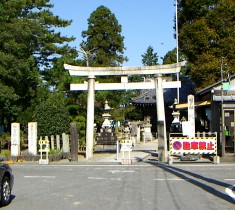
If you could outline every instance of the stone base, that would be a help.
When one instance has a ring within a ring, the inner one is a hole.
[[[171,165],[173,164],[173,157],[169,156],[168,159],[168,164]]]
[[[113,151],[111,152],[116,151],[117,147],[116,145],[95,145],[94,147],[94,151]]]
[[[219,164],[220,162],[220,157],[218,156],[214,156],[213,161],[214,164]]]

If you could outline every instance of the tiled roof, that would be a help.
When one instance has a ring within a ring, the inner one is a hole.
[[[155,105],[156,103],[156,94],[155,89],[151,89],[149,90],[141,90],[141,92],[139,96],[132,99],[131,102],[134,105]],[[181,83],[181,87],[179,90],[179,95],[180,99],[179,103],[182,103],[187,102],[187,97],[190,93],[191,94],[195,95],[195,87],[193,83],[187,78],[184,78],[183,82],[182,80]],[[171,88],[167,89],[164,89],[164,103],[167,105],[171,105],[174,103],[174,99],[177,98],[177,89],[175,88]]]

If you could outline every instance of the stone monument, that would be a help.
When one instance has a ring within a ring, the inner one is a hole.
[[[146,116],[144,119],[144,121],[142,125],[141,126],[141,131],[142,129],[141,136],[141,140],[145,142],[144,143],[147,141],[152,141],[153,138],[151,130],[152,124],[150,122],[150,116]]]
[[[31,122],[29,123],[28,124],[28,150],[29,154],[36,155],[37,155],[37,122]]]
[[[96,145],[116,145],[117,138],[114,134],[114,129],[112,125],[112,124],[109,119],[111,116],[112,115],[108,112],[113,109],[108,105],[108,101],[105,101],[104,110],[104,114],[102,116],[104,119],[104,123],[103,121],[102,127],[96,138]]]
[[[12,123],[11,126],[11,156],[18,157],[20,154],[20,123]]]

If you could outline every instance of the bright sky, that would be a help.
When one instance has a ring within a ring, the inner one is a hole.
[[[122,31],[121,35],[125,37],[124,42],[126,49],[124,55],[128,57],[129,61],[122,66],[143,66],[141,57],[146,51],[150,44],[159,57],[159,63],[163,63],[160,57],[166,56],[164,55],[176,47],[176,42],[174,38],[174,28],[173,30],[175,11],[175,0],[51,0],[51,2],[54,6],[53,13],[64,19],[73,21],[70,26],[60,30],[63,35],[76,37],[76,40],[69,45],[79,48],[79,44],[82,42],[81,32],[88,29],[87,20],[90,16],[92,12],[102,5],[108,8],[111,12],[115,14],[117,20],[122,27]]]

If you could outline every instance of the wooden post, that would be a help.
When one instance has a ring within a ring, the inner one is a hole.
[[[71,143],[71,161],[78,161],[78,139],[77,124],[75,123],[71,123],[70,126]]]

